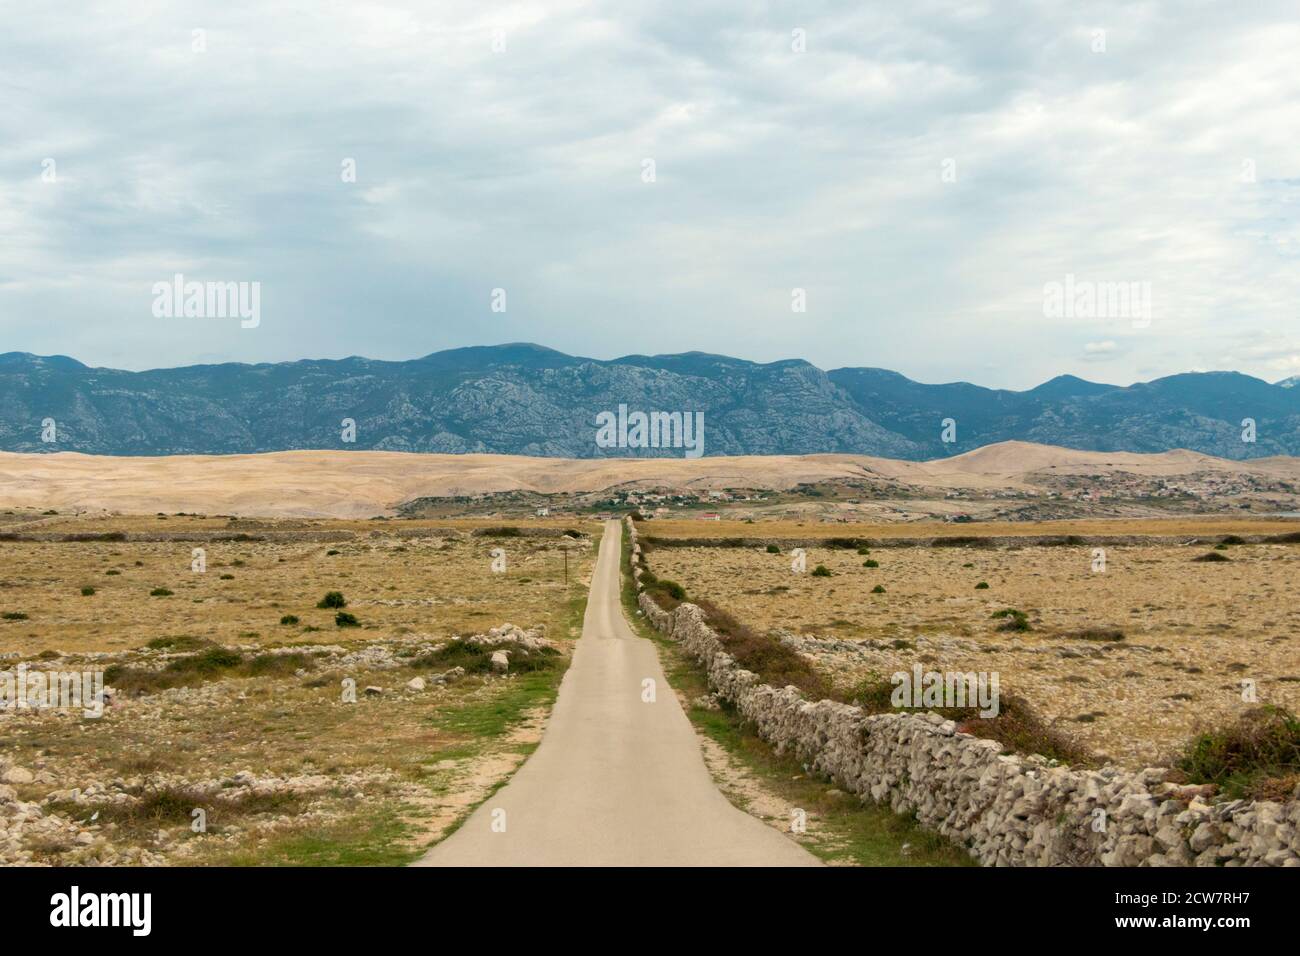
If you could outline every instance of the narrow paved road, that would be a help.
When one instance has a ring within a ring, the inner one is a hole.
[[[580,639],[540,746],[509,783],[476,810],[459,830],[416,863],[421,866],[516,865],[818,865],[818,861],[789,838],[734,807],[717,790],[704,763],[695,734],[663,674],[653,644],[633,633],[623,617],[620,599],[621,525],[613,520],[605,526]],[[643,680],[655,681],[656,701],[643,703]]]

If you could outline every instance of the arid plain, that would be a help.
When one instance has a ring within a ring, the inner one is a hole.
[[[0,783],[22,809],[0,833],[0,863],[389,863],[410,861],[511,774],[536,745],[577,635],[601,515],[637,513],[650,568],[802,655],[841,688],[907,668],[999,672],[1002,686],[1098,757],[1130,767],[1166,763],[1199,727],[1221,726],[1256,704],[1243,699],[1243,681],[1252,681],[1258,703],[1300,706],[1299,606],[1291,597],[1300,561],[1297,460],[1226,461],[1181,451],[1151,456],[1080,452],[1010,443],[936,462],[898,462],[841,455],[788,458],[569,461],[502,457],[309,452],[211,458],[105,459],[81,455],[0,455],[0,656],[5,668],[104,669],[112,697],[99,721],[64,712],[0,711]],[[508,670],[493,669],[487,654],[502,647],[512,655]],[[804,549],[808,573],[791,572],[792,549]],[[1004,629],[1008,609],[1023,615],[1023,629]],[[714,720],[694,703],[692,720]],[[196,832],[195,809],[211,824]]]
[[[181,515],[71,517],[16,512],[2,516],[0,548],[0,669],[65,672],[102,671],[110,695],[102,718],[67,709],[0,710],[0,784],[20,814],[0,813],[0,864],[327,863],[399,863],[411,860],[512,771],[535,746],[578,631],[592,559],[591,528],[498,528],[482,522],[441,525],[292,520],[236,521]],[[489,660],[492,650],[505,651],[512,665],[498,671]]]
[[[807,573],[822,565],[830,576],[792,573],[791,543],[807,543],[807,529],[790,524],[742,526],[781,549],[771,554],[763,544],[739,547],[681,547],[689,539],[662,536],[677,546],[658,546],[654,521],[643,527],[653,571],[708,599],[775,640],[785,638],[842,686],[922,666],[924,671],[999,672],[1002,692],[1016,694],[1100,756],[1131,767],[1165,765],[1198,727],[1221,725],[1247,710],[1241,681],[1254,680],[1257,703],[1300,706],[1300,604],[1293,597],[1300,570],[1300,542],[1229,545],[1216,551],[1216,543],[1245,531],[1283,533],[1288,523],[1211,521],[1174,522],[1182,532],[1158,543],[1151,522],[1143,523],[1147,543],[981,545],[990,539],[966,530],[959,546],[901,544],[871,527],[836,525],[837,536],[878,541],[871,548],[812,546],[804,548]],[[1026,614],[1026,630],[1005,630],[994,614],[1008,608]],[[1065,530],[1076,535],[1099,532],[1105,522]],[[940,542],[952,540],[951,525],[931,529]],[[925,525],[911,525],[911,534],[924,534]],[[1209,552],[1223,561],[1196,561]]]

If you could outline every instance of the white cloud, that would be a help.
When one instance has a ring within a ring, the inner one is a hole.
[[[675,11],[650,2],[406,3],[351,5],[306,18],[297,5],[168,4],[164,12],[112,0],[71,18],[39,5],[12,21],[0,40],[6,79],[0,87],[0,325],[7,348],[72,354],[91,363],[140,367],[209,359],[263,360],[356,354],[404,358],[445,347],[524,338],[587,355],[702,349],[762,359],[803,356],[821,365],[887,365],[919,378],[1023,387],[1104,359],[1112,381],[1223,364],[1267,377],[1295,368],[1300,238],[1300,75],[1292,66],[1300,32],[1289,3],[1198,7],[1194,18],[1176,3],[1105,3],[1017,8],[933,0],[865,9],[844,1],[797,12],[735,0]],[[263,281],[263,325],[241,333],[151,319],[149,285],[178,271],[203,278]],[[1150,281],[1156,313],[1150,328],[1042,318],[1041,286],[1070,273],[1100,281]],[[796,322],[788,304],[790,287],[806,287],[811,311]],[[510,313],[489,313],[487,291],[508,288]],[[41,158],[57,158],[58,183],[41,183]],[[340,182],[342,158],[357,159],[358,182]],[[192,28],[207,29],[207,52],[191,52]],[[807,52],[790,50],[791,28],[807,30]],[[641,182],[641,158],[656,159],[657,182]],[[1092,29],[1107,29],[1106,53],[1091,52]],[[944,159],[956,160],[956,182],[941,180]],[[506,30],[506,52],[492,52],[495,29]]]

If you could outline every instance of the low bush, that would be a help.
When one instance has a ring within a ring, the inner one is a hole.
[[[97,824],[110,826],[121,834],[128,834],[134,839],[152,839],[160,827],[189,826],[193,820],[193,811],[201,807],[208,815],[209,832],[220,832],[223,827],[235,821],[265,814],[280,816],[300,812],[304,802],[303,796],[285,792],[246,792],[238,794],[212,793],[196,788],[167,785],[142,791],[136,799],[122,803],[90,804],[60,801],[49,804],[46,810],[74,820],[88,821],[92,813]]]
[[[862,548],[866,546],[862,539],[841,537],[834,537],[826,539],[825,544],[828,548],[850,550]]]
[[[315,666],[315,660],[300,651],[280,654],[263,654],[253,657],[248,663],[246,670],[247,676],[291,676],[302,670],[312,670]]]
[[[145,646],[162,650],[196,650],[188,655],[170,660],[160,671],[117,664],[104,670],[105,683],[130,696],[181,687],[195,686],[210,681],[235,677],[290,676],[301,670],[312,670],[316,664],[306,653],[260,654],[248,660],[237,650],[213,644],[207,640],[183,636],[156,638]]]
[[[816,700],[831,696],[834,688],[826,678],[816,671],[808,660],[776,639],[759,634],[738,621],[727,611],[705,598],[695,601],[726,650],[740,666],[757,674],[766,682],[777,687],[794,685],[810,699]]]
[[[995,612],[990,616],[994,619],[999,619],[1003,622],[997,626],[997,630],[1011,632],[1024,632],[1032,629],[1026,613],[1012,608],[1006,608]]]
[[[1125,639],[1124,633],[1119,628],[1088,628],[1075,631],[1065,632],[1059,635],[1064,638],[1082,640],[1108,642],[1119,642]]]
[[[409,666],[416,668],[445,670],[460,666],[468,673],[491,673],[491,654],[496,649],[468,643],[462,639],[456,639],[443,647],[412,659]],[[547,647],[537,651],[526,651],[521,648],[500,648],[508,652],[509,671],[515,673],[549,670],[559,665],[560,654],[556,649]]]
[[[1174,767],[1187,776],[1188,782],[1214,784],[1226,795],[1233,798],[1287,799],[1294,790],[1300,770],[1300,719],[1282,707],[1266,706],[1249,710],[1229,725],[1203,730],[1194,737],[1174,762]]]
[[[508,526],[499,526],[497,527],[486,527],[475,532],[475,536],[492,537],[519,537],[523,534],[518,527]]]
[[[999,742],[1010,751],[1022,754],[1037,754],[1073,765],[1088,765],[1095,762],[1094,756],[1074,738],[1052,727],[1021,698],[999,693],[997,716],[981,717],[978,706],[934,708],[893,705],[894,682],[873,673],[851,688],[839,692],[836,699],[861,707],[866,713],[892,713],[932,711],[958,723],[961,731]]]

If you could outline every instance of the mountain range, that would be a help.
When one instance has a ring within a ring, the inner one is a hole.
[[[107,455],[233,454],[300,449],[361,449],[453,453],[474,452],[574,458],[682,455],[682,449],[601,448],[595,442],[597,413],[625,406],[631,411],[704,412],[706,454],[712,456],[838,452],[916,460],[941,458],[997,442],[1019,440],[1096,451],[1158,452],[1180,447],[1234,460],[1300,453],[1300,389],[1293,378],[1274,384],[1236,372],[1183,373],[1122,387],[1061,375],[1025,392],[986,388],[966,383],[922,384],[883,368],[843,368],[826,371],[798,359],[763,364],[714,354],[632,355],[608,361],[568,355],[536,344],[513,344],[447,350],[409,361],[381,361],[358,357],[259,364],[226,363],[134,372],[90,367],[70,357],[0,353],[0,450],[20,452],[74,451]],[[1255,442],[1243,441],[1243,419],[1254,420]],[[343,440],[343,419],[355,421],[355,442]],[[955,422],[945,442],[945,418]]]

